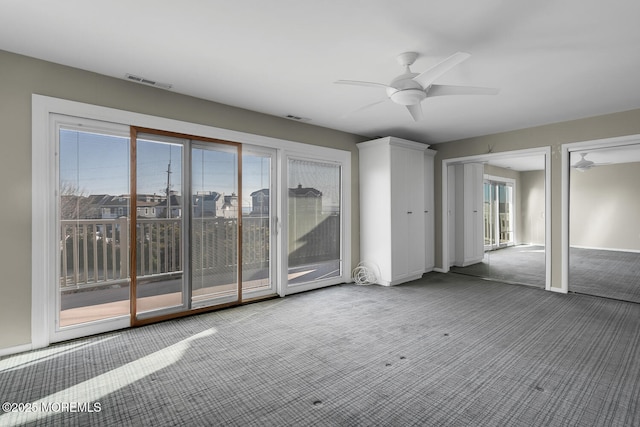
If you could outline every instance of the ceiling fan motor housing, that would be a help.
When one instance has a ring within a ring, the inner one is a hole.
[[[393,102],[402,105],[414,105],[419,103],[426,98],[426,92],[419,83],[412,79],[419,74],[416,73],[406,73],[399,76],[392,81],[387,89],[387,94]]]

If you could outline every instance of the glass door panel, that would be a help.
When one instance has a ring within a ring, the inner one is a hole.
[[[506,184],[500,183],[497,185],[498,193],[498,213],[499,221],[498,225],[499,229],[499,235],[498,246],[504,246],[513,244],[513,217],[512,219],[513,211],[513,188],[511,184]]]
[[[239,300],[239,226],[238,222],[240,209],[238,190],[239,163],[237,146],[211,143],[194,144],[191,150],[191,192],[192,196],[191,243],[191,307],[195,308]]]
[[[288,159],[288,285],[296,285],[340,276],[342,272],[341,245],[341,165],[300,159]]]
[[[275,263],[275,235],[270,228],[275,221],[275,195],[272,184],[274,164],[274,150],[253,148],[244,146],[242,160],[242,224],[243,228],[242,243],[242,288],[243,298],[250,298],[275,293],[273,268]]]
[[[491,249],[493,245],[495,231],[494,229],[495,223],[493,211],[494,187],[491,182],[485,180],[483,188],[484,198],[483,208],[484,214],[483,216],[484,220],[484,244],[485,250]]]
[[[514,244],[513,229],[513,221],[514,213],[513,206],[514,202],[513,193],[513,184],[509,183],[490,181],[484,181],[484,220],[485,250],[489,250]]]
[[[148,317],[181,310],[185,307],[184,243],[184,232],[185,226],[183,214],[183,161],[184,141],[176,138],[146,134],[137,136],[136,145],[136,230],[135,254],[136,262],[136,313],[138,317]]]
[[[86,126],[81,130],[70,127],[60,127],[58,132],[59,146],[59,174],[58,191],[59,233],[60,243],[58,255],[59,277],[56,307],[58,329],[128,316],[130,312],[129,285],[129,221],[130,217],[129,174],[129,138],[121,135],[108,134],[104,131],[90,131]]]

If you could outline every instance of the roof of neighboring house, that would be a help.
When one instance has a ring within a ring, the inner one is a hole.
[[[129,203],[129,197],[128,195],[126,196],[108,196],[101,204],[102,206],[113,207],[127,206]]]
[[[220,198],[221,194],[216,192],[212,192],[208,194],[203,194],[195,195],[193,196],[194,202],[200,199],[203,201],[216,201]]]
[[[317,198],[322,197],[322,192],[314,188],[306,187],[302,187],[302,185],[298,183],[298,187],[294,188],[289,188],[288,191],[290,197],[300,197]]]
[[[171,207],[180,207],[182,204],[182,196],[174,194],[172,194],[169,199],[169,203]],[[155,203],[154,206],[162,207],[166,207],[167,204],[166,200],[164,201]]]

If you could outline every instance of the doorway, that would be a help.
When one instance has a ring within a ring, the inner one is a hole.
[[[563,145],[564,190],[563,218],[565,229],[563,248],[563,264],[564,268],[563,287],[565,291],[640,303],[639,271],[640,267],[640,224],[637,213],[640,208],[640,198],[636,184],[640,178],[640,135],[568,144]]]
[[[512,283],[531,285],[550,289],[550,223],[549,219],[550,203],[549,175],[550,151],[547,147],[502,153],[496,153],[443,160],[442,180],[443,184],[443,252],[444,270]]]

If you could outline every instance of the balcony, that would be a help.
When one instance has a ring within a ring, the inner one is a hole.
[[[129,222],[127,218],[110,219],[61,220],[60,326],[65,326],[117,316],[129,315],[130,257]],[[136,234],[136,274],[138,311],[149,311],[164,307],[181,305],[183,300],[184,246],[182,240],[182,218],[138,218]],[[204,304],[217,298],[235,296],[237,292],[237,218],[210,217],[193,219],[191,223],[191,291],[193,304]],[[327,215],[325,219],[314,227],[299,227],[290,229],[289,283],[313,280],[339,270],[339,215]],[[269,217],[245,216],[243,220],[242,258],[243,292],[271,286],[269,274],[270,240]]]

